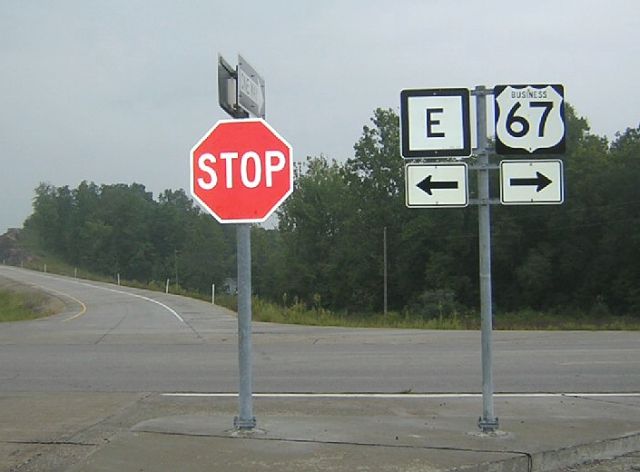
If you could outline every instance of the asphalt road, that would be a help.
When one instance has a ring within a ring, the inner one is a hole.
[[[236,318],[231,312],[208,303],[185,298],[95,282],[89,282],[1,266],[0,276],[41,287],[64,300],[67,306],[66,313],[40,320],[0,324],[0,392],[237,392]],[[481,392],[480,333],[473,331],[436,331],[327,328],[254,323],[254,392]],[[495,332],[494,337],[494,379],[496,392],[637,392],[640,388],[640,332]]]

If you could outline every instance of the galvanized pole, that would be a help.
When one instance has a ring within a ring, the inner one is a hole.
[[[242,430],[250,430],[256,427],[256,420],[253,414],[252,383],[252,345],[251,336],[252,332],[251,281],[251,259],[250,224],[237,224],[237,265],[238,287],[238,340],[239,362],[239,416],[234,418],[234,428]]]
[[[494,391],[492,365],[492,304],[490,210],[489,179],[489,163],[487,138],[486,95],[492,93],[483,86],[477,86],[473,92],[476,97],[478,157],[479,241],[479,266],[480,288],[481,316],[482,373],[483,383],[482,391],[483,403],[483,412],[478,424],[482,432],[492,432],[498,429],[499,425],[498,418],[495,418],[493,398]]]

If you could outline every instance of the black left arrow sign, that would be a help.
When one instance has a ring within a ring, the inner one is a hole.
[[[432,190],[437,189],[458,189],[459,185],[459,181],[432,181],[432,175],[429,175],[415,186],[419,188],[425,192],[429,195],[432,195]]]
[[[510,186],[537,186],[536,192],[539,192],[553,182],[547,177],[540,172],[536,172],[536,178],[510,178]]]

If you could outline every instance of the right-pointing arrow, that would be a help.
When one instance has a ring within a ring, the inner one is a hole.
[[[537,186],[536,192],[539,192],[553,182],[547,177],[540,172],[536,172],[536,178],[510,178],[510,186]]]

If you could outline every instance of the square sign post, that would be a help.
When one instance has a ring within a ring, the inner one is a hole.
[[[479,248],[479,266],[481,317],[482,382],[482,392],[483,404],[482,415],[479,419],[478,426],[484,432],[495,432],[499,427],[499,421],[494,412],[493,351],[492,335],[493,331],[491,257],[490,197],[489,180],[489,152],[487,138],[486,98],[490,92],[483,86],[477,86],[474,91],[476,98],[478,149],[477,148],[478,162],[477,174],[478,192]]]

